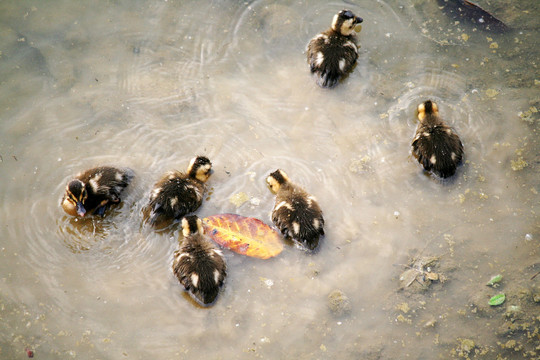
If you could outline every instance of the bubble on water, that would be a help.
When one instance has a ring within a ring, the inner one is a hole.
[[[532,241],[533,239],[533,238],[532,234],[529,234],[529,233],[525,235],[525,240],[528,241]]]

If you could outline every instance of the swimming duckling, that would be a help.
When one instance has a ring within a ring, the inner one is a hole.
[[[463,146],[457,134],[447,125],[443,121],[439,116],[438,107],[436,103],[428,100],[418,106],[417,112],[420,123],[418,126],[415,137],[412,143],[413,150],[413,154],[426,171],[431,171],[438,176],[442,178],[447,178],[453,175],[463,156]]]
[[[196,210],[201,206],[205,189],[205,184],[211,174],[211,169],[212,165],[209,159],[203,156],[197,156],[191,160],[186,173],[178,171],[171,171],[166,173],[155,185],[151,193],[149,202],[144,211],[146,220],[151,224],[155,225],[181,218],[185,215]]]
[[[182,219],[182,231],[185,238],[179,250],[174,253],[173,270],[179,281],[195,300],[203,305],[208,305],[214,302],[217,296],[226,276],[226,264],[222,252],[214,247],[205,237],[201,219],[194,215],[187,216]]]
[[[326,87],[330,88],[335,86],[339,80],[350,72],[355,64],[358,56],[357,41],[354,32],[354,28],[359,24],[363,22],[363,19],[355,15],[349,10],[343,10],[334,16],[331,28],[314,37],[309,43],[307,47],[307,57],[311,72],[317,76],[317,84],[322,87]]]
[[[103,216],[106,210],[110,204],[115,204],[120,202],[120,195],[126,186],[128,186],[134,176],[132,169],[120,169],[112,167],[104,166],[90,169],[76,175],[75,179],[71,180],[67,185],[61,204],[65,212],[70,215],[83,217],[87,214],[93,214]]]
[[[311,250],[315,249],[318,245],[320,236],[324,235],[323,227],[324,223],[322,212],[315,198],[307,193],[300,187],[290,181],[286,173],[282,170],[278,169],[272,173],[267,177],[266,181],[272,192],[276,194],[276,200],[274,208],[272,212],[272,221],[279,229],[285,237],[289,237],[305,246]]]

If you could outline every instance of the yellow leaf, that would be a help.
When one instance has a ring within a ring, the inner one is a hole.
[[[210,216],[203,219],[203,224],[205,229],[205,233],[215,242],[240,254],[265,259],[278,255],[283,249],[283,245],[279,233],[260,220],[255,218],[246,217],[235,214],[220,214],[218,215]]]

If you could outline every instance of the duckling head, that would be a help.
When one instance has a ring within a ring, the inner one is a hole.
[[[190,235],[200,233],[198,234],[203,234],[204,232],[203,226],[202,224],[202,220],[195,215],[184,216],[181,223],[183,236],[186,237]]]
[[[277,193],[282,185],[289,181],[289,177],[287,175],[283,170],[279,169],[278,169],[272,173],[267,177],[266,182],[270,189],[273,193]]]
[[[425,102],[418,105],[417,112],[419,121],[421,122],[425,119],[426,115],[433,115],[438,116],[438,105],[430,100],[425,101]]]
[[[84,204],[88,196],[85,185],[83,182],[77,179],[74,179],[68,183],[62,204],[64,211],[70,215],[75,216],[79,216],[84,217],[86,213],[86,208],[85,210]]]
[[[212,165],[210,161],[207,157],[203,156],[198,156],[193,158],[190,163],[187,171],[189,176],[197,179],[203,183],[207,181],[210,176],[212,172]]]
[[[362,23],[363,19],[357,16],[349,10],[343,10],[334,16],[332,24],[332,29],[337,32],[345,36],[349,35],[353,32],[356,25]]]

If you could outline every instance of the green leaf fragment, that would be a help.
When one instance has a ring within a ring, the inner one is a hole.
[[[502,279],[502,275],[499,274],[492,277],[485,285],[492,286],[497,283],[499,283]]]
[[[498,294],[494,296],[489,300],[488,304],[492,306],[497,306],[503,304],[505,301],[505,295],[503,292],[502,294]]]

